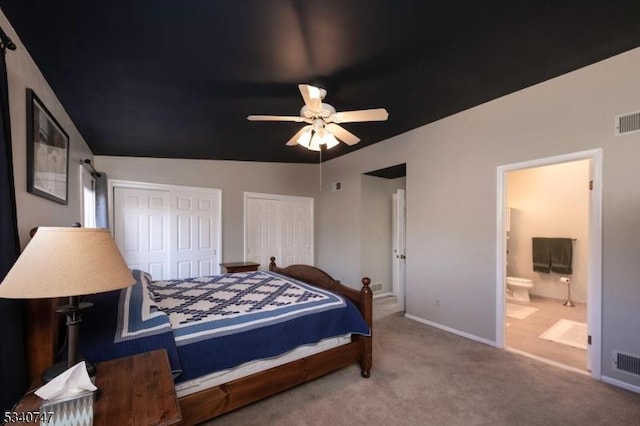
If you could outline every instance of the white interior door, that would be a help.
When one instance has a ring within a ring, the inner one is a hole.
[[[393,243],[392,264],[393,286],[393,294],[397,297],[398,310],[405,310],[405,278],[406,256],[405,245],[406,233],[406,214],[405,189],[398,189],[396,193],[392,195],[392,218],[393,222],[392,235]]]
[[[179,186],[114,180],[109,181],[112,211],[112,225],[114,238],[123,256],[129,267],[149,272],[154,279],[188,278],[198,276],[216,275],[220,273],[221,245],[221,191],[217,189]]]
[[[149,272],[155,279],[166,279],[171,278],[169,264],[169,219],[168,215],[169,203],[169,193],[165,191],[116,187],[113,192],[114,200],[114,239],[130,269],[138,269]]]
[[[311,256],[312,233],[310,205],[305,201],[290,200],[290,201],[280,201],[281,223],[281,232],[282,238],[279,264],[285,265],[298,264],[313,264],[313,260]]]
[[[251,261],[261,264],[260,269],[267,269],[272,256],[276,257],[277,264],[282,267],[294,264],[314,264],[313,248],[314,241],[313,228],[313,199],[305,197],[295,197],[253,193],[246,193],[245,198],[245,243],[246,251],[245,260]]]
[[[247,198],[246,202],[247,252],[246,260],[259,263],[261,270],[267,270],[271,256],[279,257],[280,224],[278,217],[279,201],[269,199],[251,198]]]
[[[217,197],[211,194],[200,192],[178,191],[170,191],[171,229],[170,253],[172,277],[183,278],[215,275],[220,273],[216,242],[218,241],[217,228],[219,207]]]

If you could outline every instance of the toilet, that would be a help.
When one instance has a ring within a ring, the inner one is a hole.
[[[508,290],[511,290],[507,294],[508,298],[519,301],[528,302],[530,301],[529,293],[529,289],[533,288],[533,283],[531,279],[506,276],[506,282]]]

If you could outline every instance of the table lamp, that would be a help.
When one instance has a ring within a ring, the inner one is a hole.
[[[44,380],[52,378],[78,363],[78,342],[81,311],[91,306],[91,303],[80,302],[79,296],[110,291],[132,286],[135,281],[108,230],[91,228],[49,227],[39,227],[33,238],[19,257],[0,285],[0,298],[31,299],[69,297],[69,303],[59,307],[56,311],[66,315],[68,355],[66,362],[54,366],[44,374]]]

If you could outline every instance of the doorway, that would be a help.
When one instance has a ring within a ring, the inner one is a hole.
[[[590,371],[592,377],[599,378],[601,365],[601,189],[602,150],[593,150],[498,167],[498,200],[497,277],[496,340],[497,346],[575,371],[584,372]],[[532,270],[532,239],[534,237],[561,237],[573,247],[573,270],[562,273]],[[512,291],[505,286],[506,276],[519,276],[532,280],[531,298],[529,302],[507,298]],[[586,321],[586,330],[577,341],[584,347],[584,352],[575,345],[569,349],[566,341],[550,338],[557,326],[569,325],[577,327],[572,333],[581,328],[582,321]],[[583,198],[582,210],[583,224],[575,223],[562,211],[551,214],[556,207],[562,209],[563,198]],[[560,183],[569,178],[560,180],[556,174],[569,172],[581,176],[568,191]],[[547,203],[535,197],[536,191],[547,195]],[[517,312],[530,313],[522,319]],[[571,283],[563,282],[567,277]]]
[[[397,306],[399,311],[405,311],[405,295],[406,275],[405,271],[406,265],[406,193],[405,189],[398,189],[392,196],[392,251],[391,255],[392,259],[392,294],[397,298]]]
[[[371,288],[374,294],[374,299],[387,298],[393,298],[393,311],[404,311],[405,307],[405,234],[406,211],[405,207],[406,191],[406,163],[393,166],[364,173],[361,178],[361,275],[371,277]]]

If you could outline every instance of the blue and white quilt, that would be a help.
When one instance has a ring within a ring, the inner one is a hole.
[[[369,335],[369,328],[357,309],[351,302],[336,294],[272,272],[256,271],[186,279],[151,282],[149,287],[160,310],[169,316],[182,366],[182,374],[177,381],[183,381],[216,371],[227,369],[255,359],[262,359],[277,356],[302,345],[315,343],[322,339],[352,333]]]
[[[151,290],[155,295],[155,301],[169,317],[178,346],[266,326],[313,313],[345,307],[346,301],[335,294],[282,276],[271,272],[257,271],[186,279],[182,280],[156,281],[151,283]]]
[[[349,300],[333,293],[275,273],[262,271],[228,274],[179,280],[152,281],[150,275],[134,269],[135,283],[132,287],[89,296],[93,307],[85,311],[81,325],[80,340],[81,352],[88,361],[97,362],[158,349],[166,349],[177,383],[237,366],[249,361],[279,356],[302,345],[313,344],[323,339],[351,333],[369,335],[370,329],[357,309]]]
[[[166,349],[173,373],[177,375],[181,372],[179,356],[168,316],[157,307],[148,288],[151,276],[139,270],[132,270],[135,281],[134,285],[125,289],[90,295],[86,300],[93,303],[92,307],[83,312],[79,343],[80,353],[88,360],[94,363],[159,349]]]

